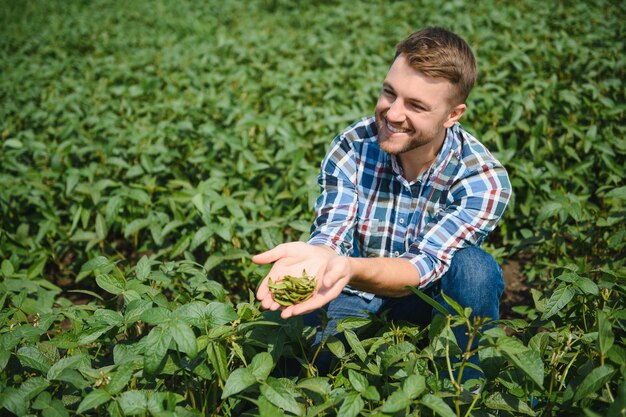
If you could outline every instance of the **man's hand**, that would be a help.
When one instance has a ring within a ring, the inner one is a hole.
[[[338,296],[351,279],[351,268],[350,258],[337,255],[332,249],[321,246],[310,245],[303,242],[293,242],[279,245],[269,251],[253,256],[252,261],[258,264],[274,263],[269,273],[263,280],[256,295],[261,302],[262,307],[274,311],[282,307],[272,298],[268,285],[269,276],[274,281],[279,281],[283,276],[288,275],[300,276],[304,269],[310,276],[315,276],[317,287],[313,296],[305,302],[291,306],[285,307],[281,313],[281,318],[286,319],[292,316],[304,314],[314,311],[322,307]]]

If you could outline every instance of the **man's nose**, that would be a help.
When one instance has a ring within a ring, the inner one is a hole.
[[[404,110],[403,112],[403,107],[400,101],[396,99],[391,103],[386,115],[387,119],[391,122],[397,122],[399,123],[404,121],[405,117]]]

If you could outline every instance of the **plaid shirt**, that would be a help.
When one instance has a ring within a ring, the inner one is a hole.
[[[335,138],[322,164],[318,182],[322,191],[316,202],[316,215],[309,243],[328,246],[341,255],[356,257],[394,257],[406,259],[414,265],[420,276],[419,289],[427,286],[446,272],[456,251],[466,247],[480,245],[500,220],[511,196],[511,186],[505,168],[490,154],[488,150],[457,123],[449,129],[441,151],[430,168],[414,181],[407,181],[402,175],[402,169],[396,157],[382,151],[377,142],[377,128],[373,117],[359,120]]]

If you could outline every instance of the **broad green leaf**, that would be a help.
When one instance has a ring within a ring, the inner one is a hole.
[[[226,352],[224,347],[222,344],[215,342],[209,342],[206,349],[208,358],[213,368],[221,381],[226,381],[228,377],[228,369],[227,365]]]
[[[404,410],[412,404],[411,400],[405,391],[399,390],[394,392],[384,401],[382,408],[383,413],[395,413]]]
[[[0,398],[2,407],[17,416],[25,416],[27,413],[27,402],[22,393],[16,389],[12,387],[7,387],[2,393]]]
[[[106,274],[99,274],[96,278],[96,282],[100,288],[112,294],[117,295],[121,294],[124,290],[125,286],[125,282],[120,278],[114,275]]]
[[[238,368],[233,371],[229,376],[226,382],[221,398],[224,399],[236,394],[248,388],[257,383],[257,379],[249,368]]]
[[[361,342],[357,336],[352,330],[346,329],[344,331],[344,335],[348,344],[352,350],[362,362],[365,362],[367,358],[367,354]]]
[[[365,405],[363,400],[358,392],[350,392],[345,396],[337,414],[338,416],[347,417],[354,417],[358,416]]]
[[[233,308],[229,305],[224,303],[218,302],[211,302],[206,306],[204,318],[208,327],[213,327],[227,324],[237,319],[238,318],[237,314]]]
[[[117,369],[113,374],[109,382],[106,387],[107,392],[114,395],[122,391],[126,386],[130,380],[133,374],[134,370],[134,365],[131,361],[120,365]]]
[[[294,392],[291,390],[286,388],[285,385],[286,380],[281,379],[269,378],[266,383],[262,383],[260,389],[262,395],[279,408],[297,415],[301,415],[304,407],[299,404],[294,397]]]
[[[162,324],[170,320],[172,316],[172,312],[164,307],[155,307],[144,311],[141,315],[141,320],[148,324],[155,325]]]
[[[612,329],[611,323],[606,313],[601,310],[597,310],[598,333],[598,337],[597,342],[599,351],[602,355],[606,356],[609,351],[613,345],[614,341],[614,335]]]
[[[438,415],[442,417],[456,417],[455,413],[452,410],[441,398],[431,394],[426,394],[421,398],[420,403],[424,405],[433,411]]]
[[[341,340],[333,336],[330,336],[326,342],[326,347],[330,350],[332,354],[339,358],[343,358],[346,354],[345,347]]]
[[[363,375],[352,369],[348,369],[348,375],[350,382],[356,391],[360,393],[365,391],[369,385],[367,378]]]
[[[133,390],[123,392],[117,399],[117,401],[124,415],[128,416],[133,415],[141,415],[148,411],[148,402],[147,395],[145,391]]]
[[[513,412],[530,416],[535,416],[536,414],[529,405],[512,395],[505,393],[496,392],[492,394],[487,398],[485,400],[485,405],[489,408],[493,409]]]
[[[611,379],[616,370],[609,365],[604,365],[594,369],[588,374],[585,377],[577,388],[572,401],[576,402],[587,397],[589,395],[596,392],[606,383]]]
[[[149,275],[151,270],[150,261],[144,254],[138,262],[135,268],[135,272],[137,279],[142,280],[146,279]]]
[[[309,378],[300,379],[297,383],[297,386],[302,389],[317,393],[324,396],[329,394],[331,390],[331,387],[329,383],[328,378],[324,377],[311,377]]]
[[[259,413],[259,417],[280,417],[285,416],[284,412],[279,408],[272,403],[264,396],[260,395],[258,399],[257,398]]]
[[[76,412],[80,414],[86,411],[97,407],[107,402],[112,398],[110,394],[106,391],[102,389],[95,389],[86,395],[80,404]]]
[[[31,346],[24,346],[18,350],[16,355],[22,365],[22,366],[31,368],[39,371],[46,375],[50,369],[51,364],[49,359],[35,347]]]
[[[158,370],[166,355],[172,338],[170,332],[163,327],[157,326],[151,330],[147,338],[147,346],[144,355],[144,370],[149,374],[153,374]]]
[[[5,258],[2,262],[0,270],[4,276],[4,277],[8,277],[12,276],[14,272],[14,268],[10,260],[6,259]]]
[[[412,374],[407,377],[404,381],[402,385],[402,389],[407,395],[409,399],[414,399],[418,397],[426,388],[426,381],[424,376]]]
[[[55,363],[51,366],[47,373],[47,380],[53,380],[58,378],[64,370],[69,369],[76,369],[82,365],[85,361],[89,361],[87,357],[81,354],[78,354],[73,356],[69,356],[61,359]]]
[[[570,285],[560,284],[548,300],[541,318],[542,320],[546,320],[554,315],[563,309],[570,301],[574,296],[576,292]]]
[[[512,354],[506,351],[505,354],[510,361],[514,362],[515,366],[531,378],[539,387],[543,387],[544,373],[544,366],[540,353],[532,349],[528,349],[522,352]]]
[[[195,334],[189,325],[181,321],[172,321],[168,327],[169,330],[172,337],[178,346],[179,350],[187,354],[190,358],[194,358],[198,352],[198,348]]]
[[[26,400],[30,400],[46,389],[51,383],[45,379],[41,377],[31,377],[22,383],[20,387],[20,391]]]
[[[95,271],[99,271],[102,273],[107,273],[113,269],[114,265],[109,259],[103,256],[98,256],[92,259],[91,259],[84,264],[81,268],[81,273]]]
[[[254,356],[249,366],[251,371],[258,381],[265,381],[274,367],[272,356],[267,352],[260,352]]]

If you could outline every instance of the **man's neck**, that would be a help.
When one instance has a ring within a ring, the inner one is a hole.
[[[424,172],[428,170],[436,159],[443,146],[446,135],[446,131],[440,141],[433,142],[407,152],[398,155],[398,159],[402,167],[404,177],[409,181],[413,181],[423,174]]]

